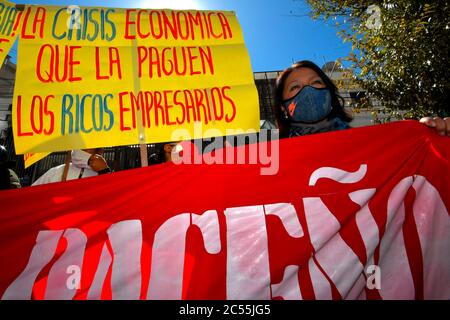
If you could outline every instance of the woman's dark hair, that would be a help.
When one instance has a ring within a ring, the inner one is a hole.
[[[314,63],[308,60],[304,60],[295,63],[291,66],[285,69],[279,76],[276,81],[275,92],[275,96],[274,113],[278,127],[280,131],[280,138],[288,137],[290,125],[290,121],[285,116],[281,108],[283,100],[283,92],[286,80],[293,70],[301,68],[309,68],[316,72],[324,82],[331,95],[332,110],[328,118],[329,119],[337,117],[346,122],[352,122],[352,116],[347,113],[344,108],[344,100],[338,93],[337,88],[330,78],[326,75],[324,71]]]

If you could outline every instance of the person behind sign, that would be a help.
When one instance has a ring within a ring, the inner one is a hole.
[[[154,164],[159,164],[172,161],[172,156],[173,152],[179,152],[181,148],[179,142],[169,142],[165,143],[162,143],[156,146],[157,151],[149,156],[149,164],[153,165]]]
[[[11,189],[21,188],[21,184],[19,179],[17,175],[13,170],[9,168],[8,157],[8,153],[6,148],[2,145],[0,145],[0,190],[4,190]]]
[[[317,133],[348,129],[353,118],[344,110],[343,103],[343,98],[338,95],[338,91],[331,79],[327,76],[323,70],[311,61],[304,60],[296,63],[284,70],[279,76],[276,81],[275,92],[275,104],[274,111],[280,133],[281,138],[300,136]],[[450,136],[450,118],[437,118],[425,117],[420,120],[420,122],[436,130],[440,135],[446,135]]]
[[[102,174],[108,173],[112,172],[103,156],[103,148],[95,148],[93,149],[73,150],[71,153],[70,162],[68,161],[64,164],[54,167],[50,169],[32,184],[32,186],[50,183],[96,176]]]

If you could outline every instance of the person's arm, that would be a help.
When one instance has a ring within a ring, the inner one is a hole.
[[[437,131],[439,135],[443,136],[446,135],[450,137],[450,117],[442,118],[444,119],[437,117],[432,118],[430,117],[424,117],[420,119],[420,122],[431,128],[433,128]]]

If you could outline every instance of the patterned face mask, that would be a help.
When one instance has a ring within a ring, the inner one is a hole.
[[[330,91],[326,88],[320,89],[309,86],[305,86],[293,97],[282,102],[288,114],[288,116],[293,122],[314,123],[323,120],[329,115],[332,109],[331,102],[331,96]]]

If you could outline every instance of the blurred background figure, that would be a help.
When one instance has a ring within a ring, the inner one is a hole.
[[[171,162],[172,160],[172,154],[175,153],[179,153],[182,149],[181,145],[177,142],[169,142],[165,143],[157,144],[155,153],[151,154],[149,157],[149,165],[165,163],[166,162]]]
[[[6,148],[2,145],[0,145],[0,190],[4,190],[11,189],[21,188],[20,180],[14,171],[10,168],[11,164],[8,160],[8,153]]]

